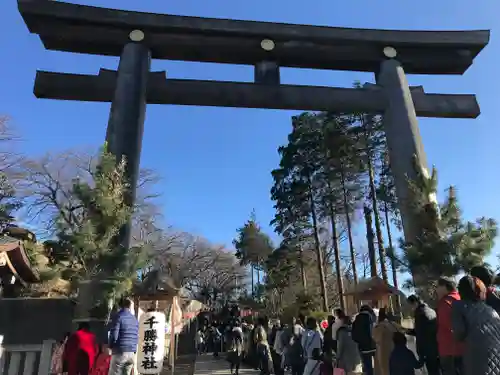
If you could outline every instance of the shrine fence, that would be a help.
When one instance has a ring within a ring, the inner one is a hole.
[[[47,340],[38,345],[2,345],[3,337],[0,335],[0,375],[49,375],[50,371],[52,351],[55,341],[51,340]]]

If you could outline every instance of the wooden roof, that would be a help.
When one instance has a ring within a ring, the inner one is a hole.
[[[379,277],[368,278],[370,279],[360,280],[356,287],[354,285],[346,290],[345,295],[355,295],[362,296],[360,295],[379,294],[397,294],[400,292],[396,288],[385,282]]]
[[[139,300],[158,301],[164,301],[172,299],[174,297],[179,295],[181,288],[176,287],[171,277],[163,275],[157,270],[153,270],[147,274],[143,281],[136,284],[133,291],[134,297],[141,299]]]
[[[15,238],[7,236],[2,236],[0,239],[0,255],[5,262],[5,266],[12,272],[12,274],[25,283],[36,283],[40,281],[38,273],[32,266],[26,253],[22,242]]]

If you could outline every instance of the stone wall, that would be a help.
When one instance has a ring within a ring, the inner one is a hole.
[[[75,327],[72,322],[75,304],[71,301],[67,299],[57,299],[17,298],[13,299],[7,298],[0,298],[0,335],[4,335],[3,342],[6,345],[29,344],[40,344],[46,339],[60,340],[66,332],[73,331]]]

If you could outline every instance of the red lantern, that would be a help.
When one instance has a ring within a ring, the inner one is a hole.
[[[327,329],[329,325],[327,320],[322,320],[320,324],[322,328],[326,330]]]

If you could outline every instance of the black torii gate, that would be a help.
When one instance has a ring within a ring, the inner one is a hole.
[[[427,163],[419,131],[417,117],[476,118],[480,112],[474,95],[427,94],[421,87],[409,88],[405,73],[424,74],[463,74],[489,41],[489,31],[410,31],[342,28],[178,16],[108,9],[47,0],[18,0],[18,8],[31,33],[38,34],[46,49],[90,54],[120,56],[118,71],[101,70],[98,75],[86,75],[37,71],[34,93],[37,97],[66,100],[112,102],[106,138],[111,152],[127,158],[127,173],[131,186],[129,204],[133,203],[139,167],[146,103],[211,106],[383,113],[385,129],[406,240],[411,241],[420,231],[408,201],[409,193],[407,177],[415,177],[413,162],[415,156],[421,167],[427,172]],[[207,81],[166,78],[165,72],[150,72],[151,58],[175,60],[253,65],[255,69],[255,83]],[[289,67],[374,72],[377,84],[361,89],[289,85],[280,84],[279,67]],[[129,233],[122,240],[123,246],[129,246]]]

